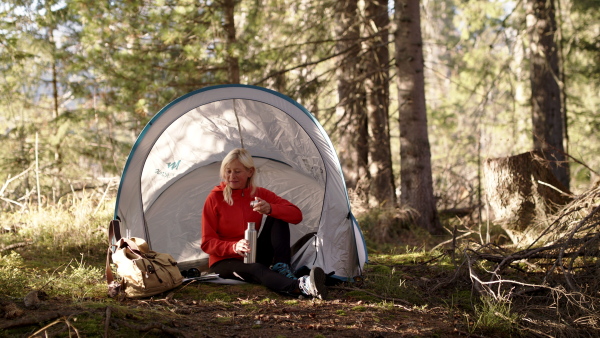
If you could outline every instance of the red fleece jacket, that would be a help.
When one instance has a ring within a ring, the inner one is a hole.
[[[232,190],[232,197],[234,202],[231,206],[224,201],[223,192],[226,183],[222,182],[219,186],[215,187],[207,197],[202,214],[202,238],[201,249],[209,255],[209,267],[221,260],[231,258],[243,259],[243,257],[234,252],[233,245],[243,238],[248,222],[255,222],[258,232],[263,215],[252,210],[250,203],[256,196],[268,202],[271,206],[270,216],[292,224],[296,224],[302,221],[302,212],[298,207],[265,188],[256,187],[255,195],[251,195],[251,188]]]

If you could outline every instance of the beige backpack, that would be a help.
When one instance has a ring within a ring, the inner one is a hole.
[[[182,284],[183,278],[176,262],[170,254],[157,252],[150,250],[147,243],[143,239],[135,237],[128,238],[120,238],[119,225],[117,220],[112,220],[109,229],[109,245],[106,263],[106,276],[109,297],[114,297],[123,291],[128,298],[140,298],[152,296],[172,289]],[[116,273],[120,280],[115,280],[110,265],[111,259],[116,267]],[[115,238],[116,244],[110,243]]]

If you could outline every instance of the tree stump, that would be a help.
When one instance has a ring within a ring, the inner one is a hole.
[[[488,159],[484,162],[484,179],[485,189],[489,205],[493,213],[492,218],[502,226],[514,244],[520,243],[525,244],[535,239],[535,232],[529,231],[529,227],[557,211],[559,207],[566,204],[572,199],[569,191],[558,180],[552,172],[548,162],[541,151],[536,150],[513,156],[500,158]]]

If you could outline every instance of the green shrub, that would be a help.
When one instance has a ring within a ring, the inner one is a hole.
[[[475,306],[475,320],[471,328],[472,333],[477,329],[485,332],[504,333],[508,335],[514,332],[518,327],[517,322],[519,318],[519,315],[511,311],[511,303],[509,300],[501,299],[496,299],[489,297],[481,297],[481,303],[476,305]]]
[[[0,289],[0,293],[8,296],[17,297],[23,296],[26,293],[23,287],[28,285],[31,278],[24,269],[23,258],[16,252],[12,251],[6,255],[0,255],[0,281],[2,281],[2,288]]]
[[[64,270],[59,272],[56,277],[50,277],[49,282],[53,294],[70,297],[74,300],[80,300],[93,297],[105,297],[106,293],[106,286],[104,282],[104,271],[99,268],[91,266],[83,261],[83,256],[81,261],[71,262]]]

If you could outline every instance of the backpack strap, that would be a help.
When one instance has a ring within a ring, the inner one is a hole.
[[[109,242],[109,246],[112,245],[112,240],[114,237],[114,243],[118,242],[121,238],[120,227],[120,221],[116,219],[110,221],[109,228],[109,234],[108,238]]]
[[[119,242],[121,238],[120,229],[120,225],[118,220],[112,220],[109,225],[108,246],[106,259],[105,274],[108,287],[108,294],[111,298],[117,295],[120,291],[120,285],[114,281],[114,276],[110,267],[110,263],[112,256],[113,251],[112,247],[117,247],[112,241],[114,237],[115,242]]]
[[[121,241],[120,248],[122,248],[126,246],[128,246],[131,251],[135,254],[141,257],[145,256],[144,255],[139,248],[137,244],[133,241],[127,238],[122,238]]]

